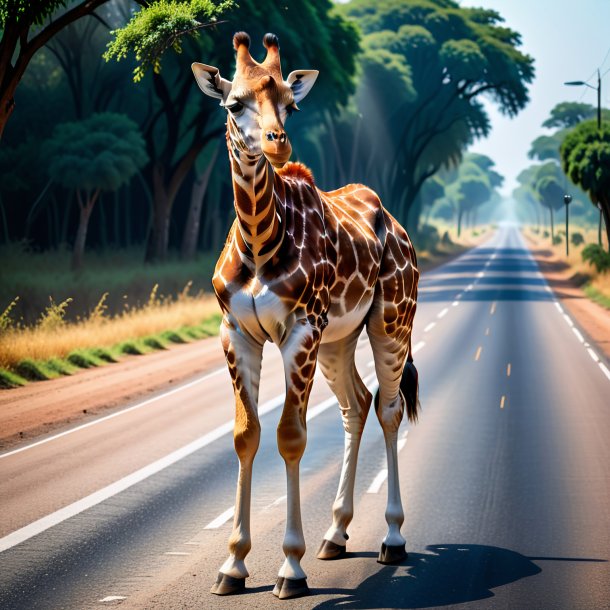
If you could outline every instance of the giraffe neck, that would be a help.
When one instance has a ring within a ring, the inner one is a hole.
[[[271,165],[263,155],[254,155],[249,153],[234,123],[228,120],[227,141],[231,165],[235,209],[237,217],[238,229],[236,236],[242,260],[246,260],[258,268],[265,264],[277,251],[282,242],[284,233],[280,216],[283,212],[278,204],[278,198],[274,190],[275,174]]]

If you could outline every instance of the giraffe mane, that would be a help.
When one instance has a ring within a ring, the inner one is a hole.
[[[287,178],[293,178],[302,180],[315,187],[315,184],[312,171],[302,163],[298,162],[289,162],[279,169],[275,169],[275,172],[282,177]]]

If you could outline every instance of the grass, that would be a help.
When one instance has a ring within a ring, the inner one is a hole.
[[[73,300],[69,298],[59,303],[52,302],[38,315],[36,324],[27,325],[13,318],[17,300],[13,301],[0,316],[0,387],[17,387],[31,381],[50,379],[72,374],[78,370],[101,366],[118,361],[126,355],[140,355],[168,348],[173,344],[185,343],[216,334],[220,323],[220,315],[215,297],[202,294],[190,295],[190,283],[174,299],[158,296],[158,286],[154,286],[143,306],[128,309],[117,315],[108,315],[104,294],[87,317],[70,322],[67,316]]]
[[[582,259],[582,250],[588,244],[597,242],[597,228],[577,226],[571,226],[570,231],[571,236],[575,231],[583,235],[584,243],[577,245],[570,243],[568,257],[565,252],[565,232],[560,230],[556,233],[562,236],[562,243],[550,245],[550,237],[544,237],[544,229],[536,230],[530,227],[525,229],[526,235],[539,247],[546,248],[553,252],[556,258],[566,262],[570,268],[572,279],[582,286],[587,297],[610,310],[610,273],[599,273],[595,267]],[[605,235],[601,244],[607,249]]]

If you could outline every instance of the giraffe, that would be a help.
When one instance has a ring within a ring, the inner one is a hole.
[[[354,483],[360,439],[373,397],[356,371],[355,352],[359,335],[365,327],[372,347],[379,388],[375,396],[375,410],[384,435],[388,465],[387,531],[377,561],[390,564],[406,558],[405,540],[400,531],[404,519],[397,469],[397,433],[405,411],[412,422],[418,420],[417,375],[411,353],[411,333],[416,306],[418,273],[415,251],[406,232],[383,207],[376,193],[362,184],[351,184],[329,193],[317,189],[310,169],[299,163],[288,163],[292,148],[284,127],[288,118],[312,87],[319,71],[295,70],[283,80],[277,35],[265,34],[266,59],[260,64],[250,56],[250,36],[240,31],[233,38],[237,68],[232,82],[223,78],[217,68],[199,63],[191,64],[197,83],[204,94],[218,99],[227,112],[226,135],[232,178],[236,216],[213,275],[213,286],[223,314],[220,336],[233,386],[235,398],[234,444],[239,464],[234,520],[228,555],[210,592],[220,595],[242,592],[249,574],[244,561],[251,548],[250,513],[252,469],[261,431],[257,408],[263,346],[267,340],[278,345],[285,369],[286,397],[277,430],[278,450],[285,463],[287,482],[287,518],[283,546],[284,558],[273,593],[281,599],[302,596],[309,592],[301,560],[305,552],[300,509],[299,464],[307,443],[306,410],[317,363],[338,400],[345,433],[344,455],[338,491],[332,509],[332,521],[316,557],[325,561],[346,555],[347,528],[352,519]]]

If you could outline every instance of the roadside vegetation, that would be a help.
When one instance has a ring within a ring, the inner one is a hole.
[[[108,296],[105,292],[87,316],[79,316],[72,323],[66,319],[73,301],[72,297],[56,303],[52,298],[33,325],[16,321],[14,315],[21,299],[15,298],[0,315],[0,387],[8,388],[23,385],[29,381],[45,380],[72,374],[78,370],[116,362],[126,355],[140,355],[167,348],[172,344],[184,343],[216,334],[221,319],[215,297],[201,293],[190,295],[190,282],[176,298],[159,296],[157,284],[153,288],[145,304],[126,308],[120,313],[109,316],[106,301]]]

